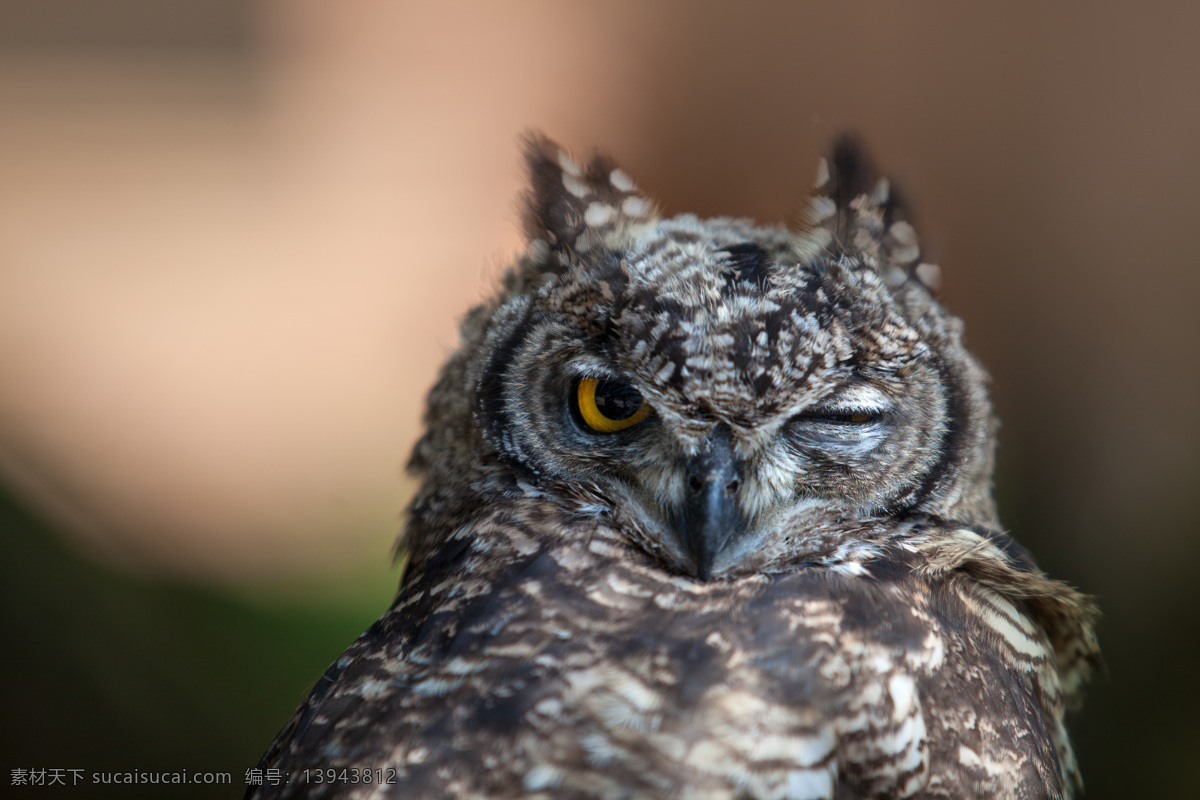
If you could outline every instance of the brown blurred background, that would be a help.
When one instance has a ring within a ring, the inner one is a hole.
[[[515,136],[532,125],[580,152],[602,146],[670,211],[788,219],[809,185],[817,153],[842,129],[859,131],[911,200],[920,231],[944,268],[946,302],[967,321],[970,343],[991,371],[1002,428],[997,492],[1005,521],[1048,570],[1101,597],[1109,672],[1073,723],[1091,798],[1193,796],[1199,780],[1200,535],[1193,491],[1200,478],[1197,218],[1200,213],[1200,7],[1193,4],[1070,4],[591,2],[320,3],[316,0],[0,0],[0,462],[3,602],[4,786],[12,768],[229,770],[233,787],[179,790],[180,796],[236,796],[258,755],[327,663],[384,608],[395,586],[388,555],[411,484],[401,470],[417,430],[423,393],[456,339],[456,323],[519,244],[513,200],[521,185]]]

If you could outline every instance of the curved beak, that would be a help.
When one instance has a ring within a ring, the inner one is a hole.
[[[738,503],[738,492],[741,481],[741,469],[734,453],[732,434],[726,425],[721,424],[715,427],[703,449],[689,460],[686,469],[686,493],[682,514],[674,520],[674,527],[684,549],[691,557],[697,576],[704,581],[710,577],[713,563],[719,553],[748,527],[748,522]]]

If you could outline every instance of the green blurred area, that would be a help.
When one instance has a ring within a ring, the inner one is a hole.
[[[240,798],[246,789],[245,776],[327,665],[385,609],[394,590],[394,574],[382,567],[368,576],[353,576],[341,587],[275,586],[257,593],[135,578],[87,561],[64,546],[44,524],[0,490],[0,539],[5,545],[0,567],[3,650],[0,667],[3,769],[1,796]],[[166,771],[229,772],[230,784],[204,786],[93,786],[92,772]],[[23,787],[11,785],[13,769],[84,769],[78,786]]]

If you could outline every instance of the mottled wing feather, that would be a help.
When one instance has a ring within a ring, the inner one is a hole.
[[[859,533],[881,549],[782,573],[707,584],[671,575],[636,557],[612,561],[610,549],[626,549],[618,533],[601,525],[575,523],[560,545],[549,549],[495,546],[498,533],[519,544],[544,524],[565,532],[562,516],[550,511],[543,520],[510,514],[493,515],[463,539],[494,542],[483,552],[464,547],[449,571],[473,575],[469,587],[425,572],[409,585],[392,609],[341,658],[263,763],[295,776],[306,767],[392,768],[400,782],[393,786],[293,785],[257,796],[586,797],[860,797],[1065,796],[1064,770],[1055,751],[1055,732],[1045,730],[1045,703],[1059,703],[1052,647],[1022,605],[945,563],[963,538],[978,550],[980,536],[914,527],[904,539],[882,530]],[[996,547],[981,556],[997,574],[1021,574]]]

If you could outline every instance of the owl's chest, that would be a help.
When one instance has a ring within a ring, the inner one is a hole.
[[[437,655],[418,646],[408,652],[412,679],[402,704],[410,711],[412,741],[425,741],[432,721],[453,753],[489,753],[502,741],[506,755],[494,765],[528,788],[561,772],[605,795],[602,786],[639,786],[652,795],[675,786],[831,784],[836,766],[833,754],[843,733],[876,717],[888,724],[913,710],[914,690],[907,664],[919,660],[927,632],[873,615],[868,629],[845,596],[853,588],[840,579],[837,592],[818,575],[771,578],[761,576],[723,583],[703,584],[640,568],[600,569],[579,577],[531,564],[518,579],[455,608],[455,633]]]

